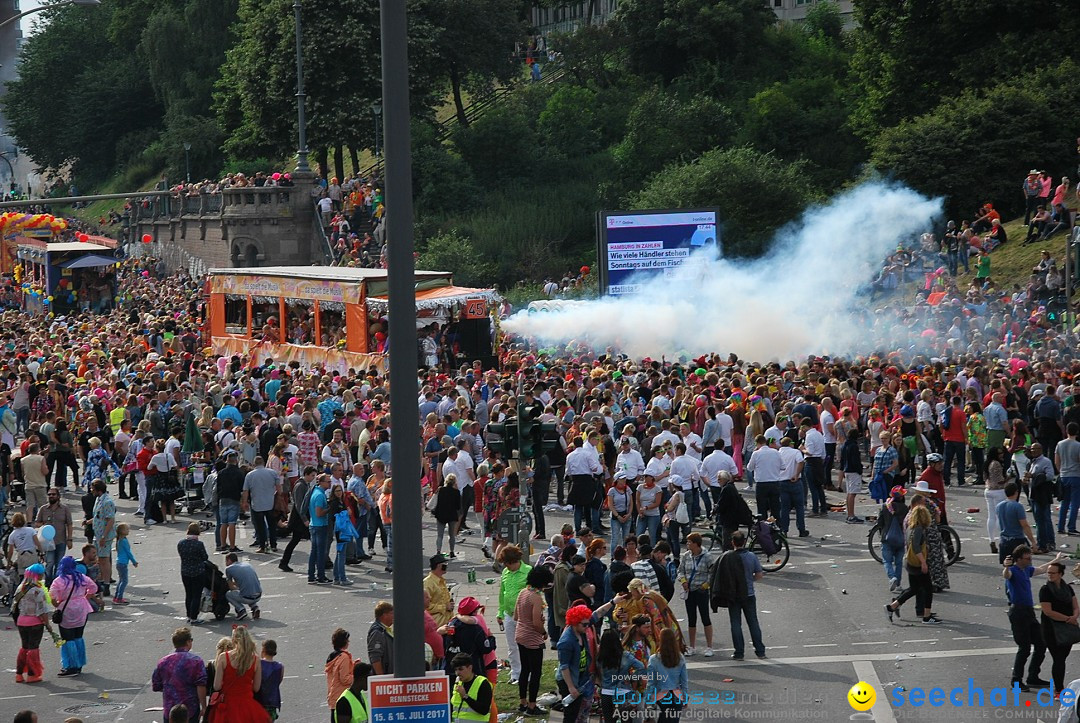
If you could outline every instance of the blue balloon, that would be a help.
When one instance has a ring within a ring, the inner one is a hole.
[[[40,534],[42,539],[51,542],[55,538],[56,532],[55,528],[51,525],[44,525],[40,530]]]

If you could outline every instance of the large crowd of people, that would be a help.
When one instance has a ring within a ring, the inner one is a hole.
[[[424,582],[427,664],[452,676],[455,718],[487,721],[504,664],[524,716],[586,721],[594,709],[608,723],[653,709],[665,720],[677,720],[688,691],[686,658],[714,656],[720,644],[710,616],[726,606],[734,660],[745,657],[744,623],[756,656],[768,656],[754,593],[763,568],[747,545],[747,529],[758,518],[774,520],[782,534],[808,536],[814,520],[833,516],[857,526],[856,497],[867,494],[878,502],[890,621],[912,597],[924,625],[940,621],[933,593],[949,588],[946,496],[952,484],[985,486],[988,547],[1000,555],[1019,652],[1012,678],[1022,687],[1051,685],[1039,677],[1044,653],[1051,653],[1054,692],[1066,688],[1065,663],[1078,613],[1059,558],[1034,568],[1031,555],[1052,554],[1076,528],[1080,489],[1080,364],[1043,301],[1054,264],[1044,260],[1031,288],[999,293],[990,277],[977,278],[966,291],[939,273],[911,305],[894,299],[874,313],[866,355],[846,358],[815,356],[788,362],[750,362],[732,354],[656,360],[574,345],[537,349],[525,339],[502,338],[496,368],[452,367],[437,357],[417,373],[417,418],[422,434],[422,469],[392,470],[388,380],[373,369],[345,373],[211,353],[202,334],[202,280],[167,272],[156,259],[126,259],[118,269],[120,304],[109,313],[31,318],[14,309],[0,312],[0,506],[12,513],[3,552],[13,571],[12,595],[20,639],[15,679],[30,685],[46,675],[39,645],[46,631],[61,643],[60,676],[78,676],[89,661],[82,634],[106,601],[124,606],[138,563],[127,540],[131,526],[174,529],[180,504],[188,527],[176,544],[187,625],[173,633],[174,650],[152,674],[169,719],[271,720],[282,705],[282,671],[272,640],[258,654],[247,630],[239,626],[208,663],[191,652],[191,630],[207,614],[259,619],[262,584],[245,557],[279,555],[278,567],[289,574],[300,544],[310,549],[299,571],[311,585],[352,586],[348,569],[393,568],[393,483],[422,485],[427,519],[439,534]],[[336,630],[326,664],[327,705],[337,721],[359,719],[368,675],[393,672],[393,605],[377,603],[364,647],[352,649],[348,630]],[[546,451],[531,461],[506,457],[486,432],[490,422],[515,422],[519,392],[555,427]],[[474,596],[456,600],[446,579],[470,536],[498,572],[499,608],[488,612]],[[349,182],[325,188],[330,213],[366,213],[368,194]],[[498,525],[503,513],[524,506],[532,513],[536,556]],[[539,701],[543,663],[551,648],[558,661],[560,698],[548,709]],[[236,546],[240,518],[248,519],[255,538],[250,553]],[[121,523],[113,496],[138,500],[136,515]],[[190,511],[204,507],[214,522],[211,534]],[[1030,577],[1047,573],[1036,608]],[[574,522],[549,527],[546,517],[572,512]],[[196,494],[188,476],[198,464],[202,483]],[[201,452],[185,436],[194,424]]]

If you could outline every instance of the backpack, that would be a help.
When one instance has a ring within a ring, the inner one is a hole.
[[[769,555],[776,554],[778,547],[773,539],[771,524],[766,520],[761,520],[756,523],[756,532],[757,540],[765,554]]]
[[[942,429],[946,430],[950,429],[951,423],[951,414],[952,406],[947,406],[941,413],[940,418],[940,425]]]
[[[306,493],[298,512],[305,525],[310,525],[310,504],[313,493],[317,486],[315,483],[312,483]]]

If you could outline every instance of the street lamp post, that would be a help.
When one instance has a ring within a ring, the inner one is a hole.
[[[185,157],[186,177],[187,183],[190,185],[191,181],[190,162],[189,155],[192,145],[190,142],[184,142],[183,145],[185,153]]]
[[[96,7],[101,4],[101,0],[65,0],[64,2],[60,2],[47,5],[38,6],[20,13],[0,23],[0,29],[11,23],[18,21],[31,14],[47,9],[68,6],[75,6]]]
[[[306,134],[306,123],[302,43],[302,25],[301,14],[302,4],[301,0],[293,0],[295,35],[297,83],[298,143],[296,172],[306,174],[311,172],[308,160],[308,154]]]
[[[380,154],[380,123],[382,111],[382,106],[381,101],[376,100],[372,105],[372,109],[375,126],[374,154],[377,162]]]
[[[415,572],[424,568],[421,545],[411,543],[419,538],[422,525],[420,483],[414,471],[421,467],[419,426],[410,417],[410,404],[415,404],[415,385],[417,369],[416,294],[415,283],[409,94],[408,40],[406,0],[381,0],[382,97],[387,117],[385,144],[385,194],[389,207],[385,220],[387,245],[388,327],[391,341],[389,367],[391,400],[390,413],[395,436],[391,451],[391,466],[398,478],[393,501],[394,522],[401,525],[399,539],[407,542],[394,547],[393,576],[393,600],[397,624],[394,639],[395,675],[423,677],[425,672],[422,580]],[[411,384],[413,401],[409,402]]]

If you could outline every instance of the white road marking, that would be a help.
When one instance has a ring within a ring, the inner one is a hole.
[[[850,644],[854,646],[871,645],[885,645],[889,643],[886,641],[876,641],[872,642],[855,642]]]
[[[808,648],[832,647],[838,647],[838,644],[832,643],[828,644],[806,644],[801,647]]]
[[[908,640],[902,642],[905,644],[921,643],[934,642],[938,642],[938,639],[917,639],[913,640]]]
[[[690,669],[704,669],[717,666],[774,665],[811,665],[837,663],[850,663],[858,661],[895,661],[896,652],[891,653],[865,653],[779,658],[771,658],[764,660],[752,660],[736,661],[724,660],[687,663]],[[998,655],[1014,656],[1017,648],[1013,647],[967,650],[937,650],[908,654],[908,659],[933,658],[974,657]]]
[[[74,691],[68,691],[49,693],[48,696],[60,696],[78,694],[84,694],[88,692],[84,690],[76,690]]]
[[[962,637],[957,637],[951,639],[954,641],[972,640],[985,639],[989,639],[991,636],[966,636]]]
[[[0,700],[14,700],[18,699],[33,698],[37,696],[35,695],[32,694],[28,695],[13,696],[5,697],[0,697]]]
[[[877,560],[871,557],[862,557],[864,558],[845,559],[844,562],[847,563],[852,563],[873,562],[879,564],[883,563],[877,563]]]
[[[872,663],[868,661],[854,661],[853,666],[857,678],[873,687],[874,691],[881,691],[883,694],[877,695],[872,710],[874,720],[878,723],[896,723],[896,719],[888,699],[881,682]]]

